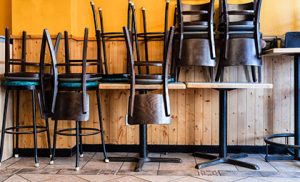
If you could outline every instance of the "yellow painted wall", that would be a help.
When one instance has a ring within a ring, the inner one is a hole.
[[[13,34],[18,35],[25,29],[29,34],[36,35],[41,35],[44,28],[48,28],[51,33],[55,33],[66,30],[71,31],[71,2],[75,0],[12,0],[12,20]]]
[[[5,27],[7,27],[11,28],[11,21],[12,23],[11,14],[11,0],[0,0],[0,34],[3,35],[4,35],[5,31]]]
[[[90,36],[94,36],[94,29],[92,15],[90,5],[90,0],[0,0],[0,5],[4,4],[6,6],[0,6],[0,13],[9,14],[9,2],[11,1],[11,7],[12,21],[11,26],[13,30],[13,34],[19,34],[23,30],[27,30],[29,34],[33,34],[40,35],[43,28],[47,27],[52,34],[66,30],[77,36],[82,36],[84,27],[90,27]],[[300,0],[263,0],[263,3],[261,19],[261,28],[264,35],[281,35],[288,31],[300,31]],[[121,27],[126,25],[127,0],[94,0],[97,7],[102,7],[105,18],[105,23],[106,31],[121,31]],[[148,31],[162,31],[163,27],[164,16],[165,0],[134,0],[137,11],[138,28],[141,30],[141,7],[144,6],[147,10],[147,15]],[[2,33],[5,26],[10,24],[9,18],[2,18],[0,21],[0,32]],[[172,18],[176,0],[171,0],[171,9],[170,16]],[[245,2],[250,0],[227,0],[234,3],[237,2]],[[190,2],[195,2],[196,0],[188,0]],[[216,8],[218,5],[218,0],[216,0]],[[197,0],[198,2],[208,0]],[[170,24],[172,23],[172,19],[170,18]]]

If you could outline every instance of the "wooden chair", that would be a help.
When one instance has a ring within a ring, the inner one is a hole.
[[[252,78],[253,82],[257,82],[256,73],[256,67],[258,67],[258,82],[261,82],[261,69],[262,65],[261,54],[262,50],[261,46],[262,36],[260,32],[260,22],[261,0],[253,0],[252,2],[243,4],[228,4],[227,0],[220,0],[220,21],[219,28],[221,40],[221,44],[220,59],[217,73],[216,77],[216,81],[223,80],[224,67],[229,66],[238,66],[240,65],[245,66],[246,75],[247,77],[247,66],[251,66]],[[247,80],[250,81],[249,75]]]
[[[143,32],[141,33],[137,33],[137,36],[143,38],[144,43],[144,47],[145,61],[148,62],[149,62],[149,54],[148,45],[149,41],[163,41],[165,45],[167,42],[168,36],[168,29],[169,11],[169,4],[170,4],[169,0],[167,0],[166,3],[165,8],[164,23],[164,27],[163,32],[148,32],[147,29],[147,20],[146,7],[142,7],[143,26]],[[150,72],[149,67],[146,67],[146,73],[149,74]],[[166,50],[165,49],[163,54],[165,54]],[[164,47],[165,48],[167,46],[164,46]]]
[[[129,69],[127,64],[127,72],[125,73],[113,73],[109,70],[107,60],[107,41],[111,40],[124,39],[124,35],[123,32],[105,32],[104,21],[103,11],[101,7],[98,10],[99,15],[100,29],[98,26],[97,15],[94,2],[91,0],[90,2],[92,9],[94,21],[94,25],[96,33],[97,41],[97,52],[99,59],[103,60],[104,68],[102,72],[102,77],[101,82],[108,83],[128,83],[130,79],[129,76],[128,69]],[[128,5],[127,18],[127,23],[129,28],[132,23],[131,12],[131,6],[133,5],[132,1],[129,1]],[[102,54],[103,51],[103,56]]]
[[[19,156],[19,135],[28,134],[33,134],[34,145],[34,149],[35,167],[39,167],[39,162],[37,148],[37,133],[47,132],[47,143],[49,148],[50,158],[52,153],[51,150],[50,135],[49,131],[48,116],[45,117],[45,126],[37,125],[36,120],[36,94],[38,94],[39,101],[41,113],[41,116],[43,116],[43,109],[41,106],[45,104],[40,97],[41,90],[42,90],[51,77],[50,73],[46,74],[44,70],[46,66],[50,66],[44,63],[44,54],[46,38],[43,35],[42,41],[40,62],[27,62],[26,57],[26,33],[24,30],[22,37],[22,50],[21,59],[14,59],[10,57],[10,33],[8,28],[6,28],[5,33],[5,70],[3,86],[6,88],[3,116],[3,119],[1,136],[1,140],[0,161],[2,161],[3,151],[4,146],[5,134],[12,134],[16,135],[16,146],[14,152],[14,156],[17,157]],[[20,125],[20,91],[31,91],[32,96],[32,125]],[[6,127],[6,119],[8,104],[9,95],[10,91],[16,91],[16,118],[13,127]],[[28,68],[29,67],[37,68],[40,71],[29,71]],[[17,66],[19,66],[21,70],[17,71]]]
[[[152,63],[152,61],[146,62],[147,61],[142,62],[134,61],[132,40],[128,29],[124,27],[124,31],[128,53],[130,58],[130,79],[130,93],[128,109],[128,123],[132,125],[140,125],[140,157],[111,157],[109,161],[120,162],[136,162],[138,163],[135,170],[137,172],[141,171],[143,167],[144,163],[151,162],[164,162],[179,163],[182,161],[177,158],[160,158],[148,157],[147,140],[147,124],[169,124],[171,118],[169,98],[168,89],[169,67],[170,54],[171,48],[174,32],[174,28],[171,28],[168,39],[167,43],[166,54],[163,61],[160,63],[156,62]],[[136,84],[163,84],[163,94],[154,94],[148,93],[148,90],[142,90],[137,93],[135,89]],[[134,68],[138,66],[148,67],[157,67],[161,68],[162,72],[160,75],[156,74],[136,74]]]
[[[72,136],[76,136],[76,164],[75,169],[79,171],[79,157],[83,157],[82,140],[82,136],[87,136],[99,134],[101,135],[102,143],[102,148],[105,162],[109,162],[106,152],[103,127],[99,88],[99,82],[101,78],[99,71],[101,66],[100,58],[94,59],[87,59],[88,33],[88,29],[85,27],[83,50],[83,58],[78,60],[70,59],[69,56],[68,34],[65,30],[65,63],[57,63],[54,54],[54,49],[51,43],[49,43],[50,51],[53,58],[52,60],[54,77],[53,100],[51,108],[53,114],[52,119],[55,120],[54,128],[53,149],[51,163],[52,165],[54,163],[56,146],[57,135]],[[81,126],[83,121],[87,121],[89,118],[89,96],[86,91],[95,91],[96,93],[100,128],[84,128]],[[76,121],[76,128],[57,129],[58,124],[58,120],[72,120]],[[97,66],[97,73],[89,73],[87,69],[88,66]],[[81,67],[81,73],[76,73],[72,72],[71,67]],[[57,67],[65,67],[65,73],[59,73]],[[51,42],[50,35],[45,31],[48,42]],[[69,133],[76,130],[76,134]]]
[[[200,4],[184,4],[181,0],[177,0],[176,21],[176,30],[178,33],[178,38],[176,43],[175,41],[174,52],[179,53],[175,56],[176,62],[176,80],[178,80],[180,69],[180,67],[185,66],[203,66],[209,68],[210,78],[209,80],[213,81],[213,69],[216,64],[215,58],[216,58],[215,48],[214,25],[214,0],[210,0],[210,3]]]

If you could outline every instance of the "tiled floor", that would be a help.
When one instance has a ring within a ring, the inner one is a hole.
[[[162,153],[161,156],[168,157],[179,157],[184,161],[180,164],[160,163],[149,163],[145,164],[143,172],[133,172],[136,163],[111,162],[107,163],[102,162],[102,154],[98,153],[85,153],[80,163],[81,171],[74,171],[75,157],[63,158],[57,158],[54,165],[49,165],[49,158],[40,158],[40,167],[35,169],[34,165],[33,158],[12,158],[2,163],[0,170],[0,181],[15,181],[19,182],[28,181],[53,181],[57,182],[94,181],[107,181],[144,182],[150,181],[159,182],[171,181],[174,182],[191,182],[195,181],[204,182],[210,181],[223,182],[239,181],[240,182],[295,182],[300,181],[300,161],[284,161],[268,163],[264,162],[263,155],[251,155],[247,158],[241,160],[254,163],[260,166],[260,171],[255,171],[240,167],[224,164],[218,165],[200,170],[194,168],[196,163],[206,161],[198,158],[194,158],[191,154],[179,153],[171,153],[165,156]],[[110,153],[110,156],[118,156],[133,155],[135,154],[117,153]],[[153,156],[159,157],[161,154],[150,154]]]

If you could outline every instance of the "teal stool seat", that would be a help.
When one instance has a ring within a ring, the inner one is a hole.
[[[39,84],[39,82],[35,81],[13,81],[7,80],[9,81],[4,81],[2,85],[7,86],[11,86],[16,87],[21,86],[19,87],[24,86],[38,86]]]
[[[102,75],[102,77],[101,82],[104,83],[129,83],[130,79],[130,75],[126,74],[106,74]]]
[[[61,82],[60,84],[59,82],[59,87],[64,88],[78,88],[82,87],[82,83],[80,82]],[[97,88],[99,84],[98,82],[87,82],[86,85],[87,88]]]

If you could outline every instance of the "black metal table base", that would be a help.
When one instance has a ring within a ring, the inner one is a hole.
[[[226,163],[243,167],[256,170],[260,169],[257,165],[241,161],[235,160],[238,159],[248,157],[248,155],[246,154],[238,154],[230,156],[228,156],[228,153],[227,148],[228,150],[227,140],[227,92],[234,89],[229,88],[227,89],[217,89],[219,92],[220,103],[219,108],[219,119],[220,117],[219,126],[219,156],[216,156],[211,154],[201,153],[197,152],[193,154],[193,156],[207,159],[211,160],[211,161],[200,163],[195,166],[195,168],[199,169],[211,166],[222,163]]]
[[[135,172],[141,172],[145,163],[155,162],[172,163],[181,163],[181,159],[177,158],[168,158],[152,157],[148,157],[148,153],[147,136],[147,125],[143,124],[144,125],[140,125],[140,132],[139,130],[140,136],[140,152],[139,157],[109,157],[109,161],[112,162],[136,162],[137,164],[135,170]]]
[[[257,170],[260,168],[257,165],[241,161],[236,160],[236,159],[245,158],[249,156],[246,154],[238,154],[230,156],[224,157],[219,157],[214,155],[203,153],[194,153],[193,156],[202,158],[209,159],[210,161],[197,164],[195,167],[195,168],[200,169],[215,165],[222,163],[225,163],[243,167],[251,169]]]
[[[135,170],[135,172],[139,172],[142,171],[143,167],[145,163],[155,162],[170,163],[181,163],[181,159],[175,158],[168,158],[150,157],[143,158],[135,157],[111,157],[109,158],[110,162],[136,162],[137,164]]]

